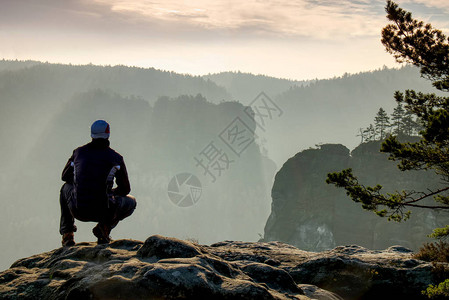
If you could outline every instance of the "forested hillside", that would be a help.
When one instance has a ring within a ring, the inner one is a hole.
[[[371,122],[380,107],[391,113],[396,105],[393,95],[396,90],[415,89],[425,92],[434,90],[429,82],[419,76],[419,72],[416,68],[409,66],[397,70],[385,68],[377,71],[367,72],[330,79],[316,81],[307,86],[294,87],[274,98],[284,113],[280,118],[270,123],[265,134],[260,134],[266,138],[269,156],[279,165],[300,150],[322,143],[340,143],[352,149],[360,143],[361,139],[357,135],[361,127],[366,128]]]

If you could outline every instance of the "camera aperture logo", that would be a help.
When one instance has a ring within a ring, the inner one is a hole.
[[[187,207],[195,205],[199,200],[201,196],[202,192],[202,188],[201,183],[198,178],[194,175],[189,173],[179,173],[173,177],[170,181],[168,185],[168,196],[171,201],[176,205],[180,207]]]

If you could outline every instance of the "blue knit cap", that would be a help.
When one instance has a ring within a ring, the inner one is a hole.
[[[110,135],[110,127],[108,123],[106,121],[102,120],[98,120],[94,122],[91,127],[91,136],[94,140],[95,139],[99,138],[108,139]]]

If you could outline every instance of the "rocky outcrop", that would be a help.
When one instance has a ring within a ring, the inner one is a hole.
[[[435,188],[439,181],[433,172],[400,172],[395,162],[389,161],[387,155],[379,152],[380,146],[379,141],[362,144],[351,152],[346,147],[336,144],[325,144],[316,149],[308,149],[297,154],[286,162],[276,175],[272,190],[272,210],[265,227],[264,241],[281,241],[296,246],[301,249],[313,251],[323,251],[341,245],[356,244],[372,249],[384,249],[396,244],[400,244],[415,250],[430,239],[425,238],[436,227],[441,227],[448,223],[449,215],[442,212],[418,209],[413,211],[410,220],[402,223],[390,222],[385,218],[381,218],[371,212],[363,210],[361,205],[350,200],[345,191],[325,182],[328,173],[351,167],[361,183],[368,185],[382,184],[384,192],[393,192],[397,190],[406,190],[425,191],[429,188]]]
[[[383,251],[373,251],[357,246],[338,247],[330,251],[320,252],[308,252],[280,242],[252,243],[226,241],[207,246],[156,235],[143,242],[132,240],[117,240],[108,245],[98,245],[94,243],[80,243],[72,247],[61,248],[19,260],[0,274],[0,299],[305,299],[339,300],[343,299],[375,299],[399,296],[405,299],[421,299],[421,291],[429,284],[434,283],[431,264],[412,259],[410,250],[400,247],[393,247]]]

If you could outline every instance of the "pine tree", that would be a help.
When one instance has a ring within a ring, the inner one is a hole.
[[[378,112],[374,120],[375,124],[376,133],[378,133],[380,141],[381,140],[382,140],[386,137],[388,128],[389,128],[390,124],[389,117],[385,110],[381,107]]]
[[[376,139],[376,132],[375,128],[373,124],[370,124],[363,132],[365,137],[365,141],[367,142],[371,141],[375,141]]]
[[[402,124],[403,132],[405,135],[412,136],[418,133],[422,128],[415,120],[413,115],[414,114],[409,111],[406,111],[404,117],[403,117],[401,122]]]
[[[393,112],[391,116],[392,121],[392,134],[397,135],[402,134],[404,129],[403,130],[404,125],[405,111],[401,103],[398,103]]]
[[[364,129],[363,128],[359,128],[359,131],[357,135],[355,136],[360,137],[361,137],[361,141],[360,144],[364,143],[364,142],[366,139],[366,134]]]

